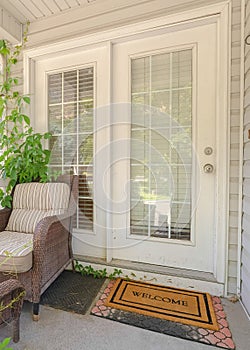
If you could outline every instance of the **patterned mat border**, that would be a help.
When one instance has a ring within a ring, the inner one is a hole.
[[[106,300],[116,281],[112,280],[107,286],[93,308],[90,314],[97,316],[143,328],[169,335],[207,344],[226,349],[234,350],[235,346],[226,316],[220,298],[213,296],[212,299],[215,312],[220,329],[217,331],[182,324],[170,321],[162,320],[147,316],[137,314],[130,312],[112,308],[105,305]],[[154,323],[159,324],[158,328],[153,326]]]

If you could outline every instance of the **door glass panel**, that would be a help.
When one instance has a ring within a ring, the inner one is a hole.
[[[88,68],[70,70],[48,75],[48,120],[49,130],[53,135],[50,140],[51,158],[51,165],[52,169],[64,173],[77,173],[79,176],[79,195],[77,213],[74,222],[75,228],[93,231],[93,129],[94,84],[94,67],[86,67]]]
[[[191,210],[192,132],[192,49],[188,49],[180,51],[149,55],[145,57],[131,59],[131,96],[132,106],[130,171],[131,183],[131,207],[130,218],[131,234],[174,239],[190,240],[191,226]]]

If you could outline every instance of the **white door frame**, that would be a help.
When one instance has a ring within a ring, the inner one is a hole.
[[[220,175],[216,186],[217,206],[214,211],[217,213],[216,219],[217,235],[214,244],[215,253],[214,270],[214,277],[220,283],[224,284],[225,292],[227,283],[228,244],[228,218],[229,196],[229,116],[230,96],[229,92],[230,76],[230,47],[231,37],[230,33],[231,25],[231,4],[227,0],[216,4],[202,7],[180,13],[149,20],[118,28],[97,33],[74,39],[70,39],[55,43],[25,50],[24,55],[24,93],[33,95],[34,89],[34,83],[33,79],[34,69],[36,62],[45,58],[58,56],[68,51],[72,53],[81,51],[88,47],[94,47],[97,45],[106,43],[107,54],[110,59],[110,66],[107,67],[110,77],[111,83],[112,49],[112,44],[118,42],[125,41],[134,36],[138,38],[152,35],[169,31],[173,31],[197,25],[197,20],[201,23],[208,20],[211,16],[216,17],[218,28],[218,54],[217,89],[216,93],[217,101],[216,105],[217,113],[220,117],[217,121],[216,130],[221,132],[216,134],[219,147],[216,156],[218,165],[216,170]],[[112,246],[107,247],[107,261],[112,260]],[[109,106],[112,102],[112,96],[110,92],[106,102]],[[107,222],[111,223],[110,210],[107,210]],[[107,230],[107,242],[110,242],[110,230]],[[33,108],[31,104],[30,111],[30,115],[33,115]],[[111,193],[111,187],[109,183],[109,188]],[[112,91],[111,85],[109,91]]]

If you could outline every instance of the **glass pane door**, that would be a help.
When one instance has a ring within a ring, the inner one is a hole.
[[[132,87],[131,92],[132,108],[131,141],[131,191],[130,195],[131,201],[131,209],[130,218],[131,234],[138,235],[175,239],[189,240],[191,231],[191,180],[192,156],[192,49],[149,55],[141,57],[131,58],[131,81]]]

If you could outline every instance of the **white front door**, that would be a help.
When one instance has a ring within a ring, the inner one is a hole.
[[[164,19],[162,26],[156,22],[143,25],[143,30],[129,26],[122,31],[116,30],[104,34],[83,38],[77,44],[68,42],[56,48],[49,47],[46,56],[43,51],[33,53],[33,66],[26,60],[26,66],[36,73],[34,117],[33,123],[37,131],[53,131],[53,139],[59,140],[59,154],[54,154],[52,165],[66,170],[73,167],[81,176],[77,221],[73,233],[74,254],[106,259],[109,263],[113,258],[179,268],[196,270],[212,273],[219,283],[225,282],[227,215],[227,128],[228,28],[227,13],[220,14],[216,11],[201,18],[198,12],[196,19],[188,21],[168,23],[170,18]],[[68,159],[68,151],[76,149],[76,155]]]
[[[216,153],[217,143],[216,116],[217,42],[217,26],[215,22],[205,25],[138,40],[115,44],[113,54],[114,70],[113,74],[114,80],[113,99],[115,103],[113,119],[113,157],[112,162],[113,180],[113,257],[121,259],[209,272],[214,271],[216,229],[215,224],[216,192]]]

